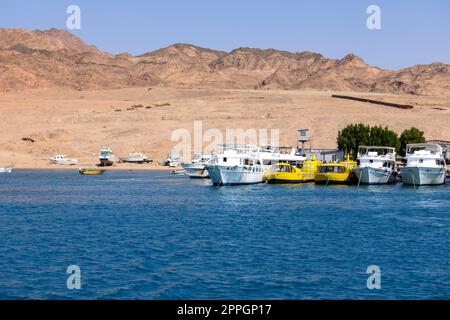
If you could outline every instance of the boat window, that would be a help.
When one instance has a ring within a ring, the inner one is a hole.
[[[227,162],[227,158],[225,156],[223,159],[223,162]]]
[[[373,160],[369,160],[369,163],[373,163]]]
[[[419,163],[423,163],[423,159],[419,159]]]
[[[337,166],[323,166],[319,167],[319,172],[322,173],[328,173],[339,172],[339,167]]]

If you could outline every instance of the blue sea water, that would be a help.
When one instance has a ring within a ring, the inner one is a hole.
[[[269,185],[214,187],[206,180],[194,180],[161,172],[108,172],[101,176],[81,176],[75,171],[18,171],[0,176],[0,299],[343,299],[450,299],[450,185],[414,188],[399,184],[392,186],[365,186]],[[66,270],[69,265],[78,265],[81,270],[81,290],[69,290],[66,285],[67,277]],[[381,271],[381,289],[368,290],[366,283],[369,276],[366,272],[369,265],[378,265]]]

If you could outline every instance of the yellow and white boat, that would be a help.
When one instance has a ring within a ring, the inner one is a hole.
[[[299,183],[303,181],[303,177],[302,173],[300,169],[288,163],[280,162],[281,163],[274,164],[269,170],[266,176],[267,183]]]
[[[317,171],[315,175],[315,182],[321,184],[346,184],[352,182],[352,170],[357,166],[357,162],[349,159],[351,158],[347,154],[346,160],[338,163],[326,163],[319,166]]]
[[[314,154],[313,154],[311,159],[303,161],[302,168],[301,167],[302,177],[302,182],[313,182],[315,179],[315,175],[319,167],[323,162],[321,160],[317,160]]]
[[[80,174],[85,175],[99,175],[103,174],[106,170],[105,169],[93,168],[80,168],[79,171]]]

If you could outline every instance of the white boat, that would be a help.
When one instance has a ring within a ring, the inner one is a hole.
[[[258,157],[262,159],[262,163],[266,166],[266,169],[270,169],[274,165],[281,162],[290,164],[294,166],[300,167],[302,163],[306,160],[306,157],[297,155],[295,148],[290,148],[290,152],[286,153],[280,152],[280,148],[271,146],[270,145],[266,145],[261,147],[261,149],[258,153]]]
[[[265,167],[257,157],[257,153],[261,151],[261,148],[245,145],[222,145],[218,147],[219,151],[213,154],[212,158],[205,165],[209,175],[214,185],[254,184],[264,182]]]
[[[65,155],[61,154],[62,155],[56,155],[52,158],[49,159],[52,164],[61,165],[76,165],[77,163],[77,159],[73,159],[69,158]]]
[[[174,154],[170,154],[164,161],[163,164],[164,166],[175,167],[179,166],[181,164],[181,160],[180,160],[179,156],[178,156]]]
[[[126,157],[119,160],[122,162],[127,163],[139,163],[139,164],[151,162],[151,161],[148,156],[142,153],[128,153],[130,154]]]
[[[114,161],[116,161],[116,158],[110,148],[104,148],[100,150],[99,159],[101,167],[102,166],[109,166],[113,165]]]
[[[266,174],[273,164],[280,162],[297,162],[305,160],[307,158],[295,155],[295,149],[289,154],[282,154],[278,152],[276,148],[250,146],[248,145],[221,145],[219,153],[214,153],[211,159],[205,165],[214,185],[220,185],[247,184],[252,184],[264,182]]]
[[[0,173],[11,173],[13,169],[13,166],[9,166],[7,167],[1,167],[0,169]]]
[[[431,144],[424,143],[420,144],[409,144],[406,148],[406,156],[407,162],[405,167],[401,169],[402,182],[405,184],[417,186],[424,185],[437,185],[445,183],[446,171],[446,165],[441,146],[437,144]]]
[[[396,155],[395,148],[388,147],[368,146],[360,146],[358,150],[357,160],[358,166],[353,169],[355,176],[359,183],[366,184],[383,184],[394,183],[397,178],[397,172],[395,159]]]
[[[206,168],[205,165],[211,158],[211,155],[195,155],[191,163],[183,162],[182,161],[181,166],[185,171],[186,175],[190,177],[191,178],[208,178],[210,177]]]

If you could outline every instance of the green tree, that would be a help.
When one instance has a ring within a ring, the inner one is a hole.
[[[370,132],[369,141],[369,145],[376,146],[384,146],[396,148],[397,152],[398,151],[400,147],[400,143],[398,135],[392,130],[387,127],[375,126],[370,128]]]
[[[356,157],[359,145],[364,145],[369,144],[370,134],[370,126],[361,123],[359,124],[351,124],[347,126],[341,131],[338,132],[337,142],[339,150],[345,150],[345,152],[349,153],[354,157]]]
[[[426,139],[424,135],[424,132],[414,127],[413,127],[409,129],[405,129],[400,136],[400,154],[405,157],[406,150],[406,146],[407,144],[416,143],[422,143],[426,142]]]
[[[396,133],[387,127],[376,126],[372,127],[361,123],[359,124],[350,124],[340,131],[338,133],[337,139],[338,149],[344,150],[352,155],[352,157],[356,158],[359,145],[376,146],[381,146],[394,147],[398,151],[400,147],[400,141]]]

